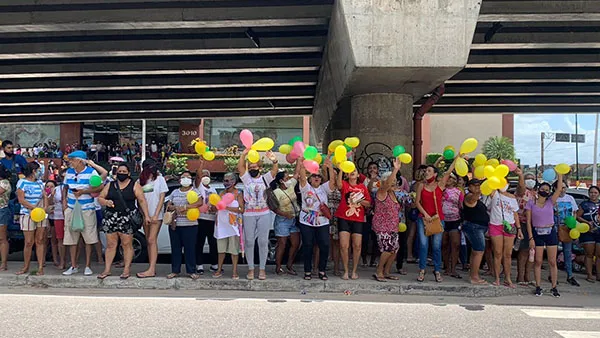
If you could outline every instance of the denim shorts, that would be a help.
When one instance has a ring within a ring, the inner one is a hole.
[[[583,233],[581,234],[579,238],[579,243],[582,244],[594,244],[592,243],[600,244],[600,231],[592,232],[587,231],[589,232]]]
[[[0,225],[3,226],[7,226],[10,222],[11,224],[12,214],[12,213],[8,206],[7,207],[1,208],[0,209]]]
[[[276,215],[274,223],[274,232],[276,237],[288,237],[292,233],[296,233],[300,231],[296,225],[296,218],[289,219],[282,216]]]
[[[463,225],[462,229],[466,237],[471,244],[473,250],[481,252],[485,251],[485,234],[488,230],[488,226],[465,221]]]

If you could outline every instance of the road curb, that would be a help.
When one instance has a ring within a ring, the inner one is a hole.
[[[300,278],[296,279],[268,279],[264,281],[239,279],[241,280],[202,278],[198,280],[182,277],[169,280],[163,277],[140,279],[133,277],[123,281],[117,276],[108,277],[103,280],[99,280],[94,276],[61,276],[53,275],[37,276],[33,275],[21,276],[0,275],[0,286],[5,287],[62,288],[96,289],[147,289],[166,290],[208,290],[231,291],[284,292],[319,293],[349,293],[372,294],[440,296],[475,297],[496,297],[516,295],[529,295],[533,294],[533,288],[521,288],[511,289],[506,287],[482,286],[466,284],[462,285],[424,282],[426,283],[388,281],[387,284],[364,279],[352,281],[347,281],[334,279],[327,281],[315,279],[307,281]],[[585,290],[568,286],[560,289],[563,294],[600,295],[600,290]]]

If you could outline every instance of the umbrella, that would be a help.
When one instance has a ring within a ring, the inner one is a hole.
[[[125,161],[122,157],[116,156],[114,156],[109,159],[110,162],[125,162]]]

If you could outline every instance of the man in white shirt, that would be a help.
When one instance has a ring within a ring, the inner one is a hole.
[[[203,169],[203,160],[201,165],[197,170],[196,175],[195,186],[199,193],[201,199],[203,199],[204,204],[209,205],[209,211],[206,213],[201,213],[198,222],[199,227],[196,248],[196,271],[199,275],[204,273],[203,260],[203,250],[206,239],[208,240],[209,248],[209,256],[210,270],[216,272],[218,267],[217,263],[218,263],[217,240],[214,236],[214,231],[216,215],[216,207],[209,204],[209,196],[212,194],[217,194],[217,192],[214,188],[210,186],[210,171],[206,169]]]

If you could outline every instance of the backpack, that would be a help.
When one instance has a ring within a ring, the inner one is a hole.
[[[266,187],[265,194],[266,201],[268,206],[271,211],[275,211],[279,209],[280,205],[278,200],[274,193],[274,190],[270,188],[270,187],[266,182],[266,181],[263,176],[263,181]]]

